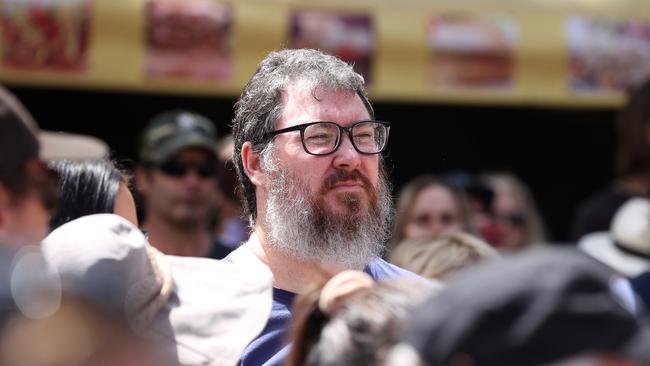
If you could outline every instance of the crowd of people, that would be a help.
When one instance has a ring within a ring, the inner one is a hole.
[[[476,365],[650,365],[650,200],[650,82],[636,91],[618,122],[620,178],[577,210],[574,245],[552,246],[529,188],[512,173],[421,175],[393,194],[382,154],[398,121],[387,122],[375,115],[361,76],[339,58],[311,49],[287,49],[266,55],[236,101],[231,135],[219,137],[211,119],[183,108],[165,111],[153,117],[139,137],[138,159],[131,170],[109,157],[109,146],[93,137],[41,131],[25,107],[6,89],[0,91],[0,365],[315,365]]]

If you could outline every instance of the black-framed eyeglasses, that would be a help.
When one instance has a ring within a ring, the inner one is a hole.
[[[328,155],[334,153],[340,145],[343,132],[347,132],[352,144],[356,151],[362,154],[377,154],[383,151],[387,144],[389,133],[390,123],[379,121],[370,120],[357,122],[348,127],[344,127],[332,122],[323,121],[301,124],[274,131],[269,135],[272,137],[278,134],[296,131],[300,131],[301,139],[304,150],[309,154],[319,156]]]
[[[165,174],[174,177],[181,177],[186,175],[191,170],[195,170],[200,177],[207,178],[215,176],[217,172],[216,162],[210,160],[197,162],[186,162],[171,160],[158,166],[158,169]]]

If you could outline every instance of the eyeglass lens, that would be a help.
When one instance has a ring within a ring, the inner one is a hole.
[[[306,127],[303,133],[303,140],[305,148],[309,153],[319,155],[330,153],[335,150],[340,142],[341,127],[334,123],[328,122],[322,122],[310,125]],[[356,124],[352,127],[350,136],[353,144],[358,151],[362,153],[374,154],[380,152],[384,148],[387,138],[387,126],[377,122],[369,121]]]

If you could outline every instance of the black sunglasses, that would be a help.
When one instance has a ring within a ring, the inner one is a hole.
[[[184,162],[171,160],[158,166],[158,169],[165,174],[170,176],[177,177],[185,176],[191,169],[195,170],[200,177],[208,178],[216,175],[217,171],[216,163],[213,161],[189,162]]]
[[[510,226],[522,228],[526,226],[527,222],[525,214],[516,212],[514,213],[504,214],[500,215],[496,215],[497,221],[510,225]]]

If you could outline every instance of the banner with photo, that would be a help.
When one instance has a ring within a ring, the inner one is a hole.
[[[355,70],[363,76],[367,83],[372,83],[372,62],[375,43],[375,32],[371,16],[366,12],[360,13],[319,9],[302,9],[293,10],[290,19],[290,27],[288,44],[290,48],[315,48],[334,55],[353,65]]]
[[[267,52],[287,47],[312,47],[336,55],[351,64],[367,80],[372,101],[593,107],[616,106],[623,102],[623,90],[650,75],[650,1],[624,5],[605,0],[598,6],[570,0],[566,2],[488,2],[473,0],[465,2],[413,0],[406,3],[371,0],[334,0],[328,1],[276,0],[5,0],[0,3],[0,82],[26,85],[223,96],[235,98]]]
[[[145,57],[144,67],[147,78],[154,79],[170,79],[202,81],[229,81],[232,76],[233,63],[232,56],[232,12],[229,5],[210,0],[147,0],[145,7],[146,30]]]
[[[1,67],[10,69],[34,71],[47,70],[70,73],[82,73],[86,71],[88,64],[88,48],[92,2],[87,0],[5,0],[0,3],[1,31],[2,35],[1,52]]]
[[[572,16],[567,19],[566,27],[568,50],[570,60],[569,77],[569,86],[572,92],[579,93],[606,91],[621,91],[641,82],[650,76],[650,21],[641,19],[625,19],[603,18],[584,16]]]
[[[515,73],[516,53],[518,45],[518,27],[515,19],[505,16],[476,14],[443,14],[431,16],[427,28],[427,45],[431,53],[430,68],[429,74],[431,83],[437,86],[460,88],[480,88],[507,89],[512,87],[515,81]]]

